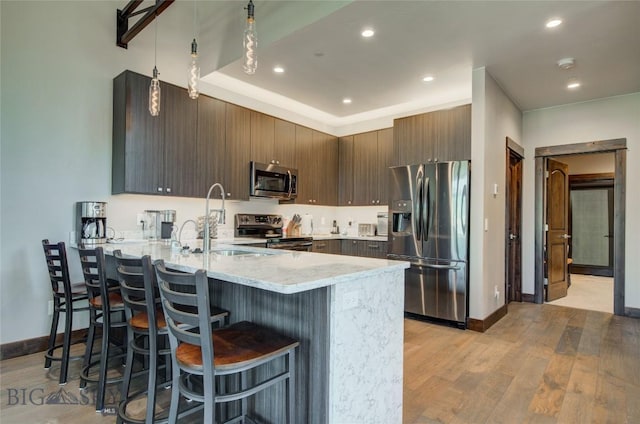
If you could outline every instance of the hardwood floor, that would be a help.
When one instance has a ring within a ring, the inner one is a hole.
[[[573,309],[551,305],[518,304],[512,303],[506,316],[485,333],[461,330],[413,320],[405,320],[404,423],[617,423],[640,423],[640,320],[615,316],[601,312]],[[92,404],[93,388],[81,393],[78,387],[80,361],[71,362],[69,383],[61,388],[57,383],[58,365],[54,364],[51,370],[44,370],[42,353],[0,361],[1,397],[0,420],[3,424],[24,423],[113,423],[116,417],[96,413]],[[115,403],[119,395],[115,385],[107,392],[107,403]],[[75,345],[74,350],[81,353],[84,345]],[[49,399],[66,403],[47,403]]]
[[[614,316],[607,313],[554,306],[512,303],[506,316],[485,333],[475,333],[409,320],[405,321],[404,423],[640,423],[640,320]]]

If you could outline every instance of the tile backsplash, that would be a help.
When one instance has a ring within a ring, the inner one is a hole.
[[[234,226],[234,214],[239,213],[265,213],[280,214],[289,219],[296,213],[301,215],[308,214],[312,215],[314,226],[314,234],[327,234],[331,231],[333,220],[336,220],[341,232],[350,235],[357,235],[358,223],[370,223],[375,224],[377,220],[377,213],[388,210],[386,206],[339,207],[290,204],[280,205],[277,200],[269,199],[252,199],[248,201],[225,201],[226,217],[226,224],[218,226],[218,238],[225,238],[233,236]],[[176,224],[178,229],[187,220],[194,219],[205,214],[205,199],[182,198],[178,197],[122,194],[110,196],[107,200],[107,227],[112,228],[116,237],[131,238],[142,238],[142,227],[136,222],[138,214],[142,213],[146,210],[158,210],[171,209],[176,210]],[[196,232],[193,224],[187,224],[183,230],[182,239],[191,239],[195,237]],[[220,198],[210,199],[210,208],[214,209],[222,207]]]

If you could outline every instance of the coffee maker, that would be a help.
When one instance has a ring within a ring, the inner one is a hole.
[[[88,246],[105,243],[106,241],[106,228],[107,223],[106,214],[106,202],[83,201],[76,203],[76,232],[78,244]]]
[[[146,228],[144,228],[144,237],[150,240],[170,240],[174,225],[176,221],[176,210],[145,210],[146,218]]]

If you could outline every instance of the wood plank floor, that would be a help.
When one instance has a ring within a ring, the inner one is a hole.
[[[510,304],[508,314],[485,333],[478,333],[407,320],[405,324],[404,424],[428,423],[640,423],[640,320],[614,316],[607,313],[548,305]]]
[[[508,314],[485,333],[465,331],[413,320],[405,320],[404,423],[640,423],[640,319],[617,317],[606,313],[567,308],[552,305],[510,304]],[[78,389],[79,361],[72,362],[69,383],[61,388],[57,383],[58,366],[54,364],[51,370],[44,370],[42,353],[0,361],[0,420],[1,424],[26,423],[113,423],[116,417],[97,414],[91,402],[93,390],[89,389],[84,393]],[[114,404],[119,396],[116,386],[107,392],[107,404]],[[65,404],[46,403],[50,394],[52,399],[67,399]],[[83,346],[77,345],[73,348],[81,353]]]

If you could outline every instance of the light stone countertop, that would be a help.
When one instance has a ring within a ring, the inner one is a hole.
[[[239,246],[237,242],[256,243],[261,239],[238,238],[226,240],[212,240],[211,252],[206,259],[202,253],[183,252],[163,242],[137,242],[109,243],[104,245],[105,254],[111,254],[119,248],[124,256],[137,257],[148,255],[154,260],[163,259],[169,268],[188,272],[193,272],[199,269],[205,269],[209,277],[279,293],[290,294],[338,284],[347,284],[355,278],[372,277],[388,272],[402,271],[410,266],[408,262],[317,253]],[[201,246],[201,241],[186,242],[192,249]],[[239,250],[245,254],[237,254]]]
[[[340,240],[356,240],[377,241],[387,241],[389,237],[385,236],[360,236],[337,234],[313,234],[312,236],[314,241],[317,240],[333,240],[331,239]]]

